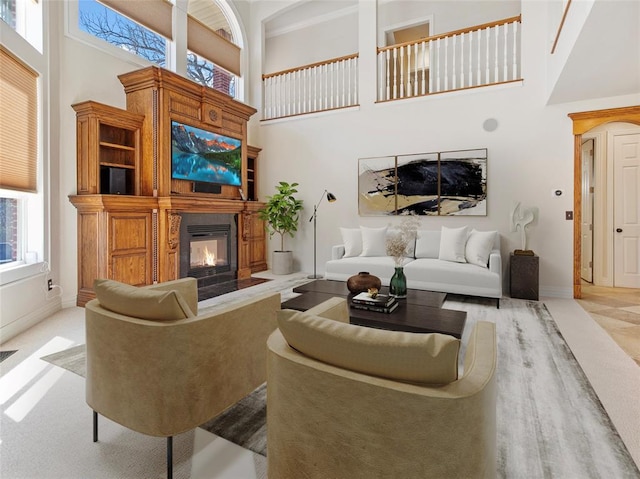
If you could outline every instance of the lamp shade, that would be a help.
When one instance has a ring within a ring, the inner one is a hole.
[[[327,198],[328,202],[335,202],[337,198],[336,199],[335,195],[329,192],[327,192]]]

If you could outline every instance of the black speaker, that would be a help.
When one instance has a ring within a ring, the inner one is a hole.
[[[101,193],[106,194],[117,194],[124,195],[128,194],[127,189],[126,174],[126,170],[121,168],[105,167],[101,169]]]
[[[202,193],[206,193],[221,194],[221,185],[217,184],[208,183],[202,182],[194,182],[193,187],[193,192]]]

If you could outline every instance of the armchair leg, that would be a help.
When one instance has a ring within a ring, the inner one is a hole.
[[[498,297],[497,302],[497,309],[501,308],[500,307],[500,300]]]
[[[171,436],[167,437],[167,479],[172,479],[173,475],[173,467],[172,450],[173,438],[174,437]]]
[[[94,409],[93,414],[93,442],[97,442],[98,440],[98,414]]]

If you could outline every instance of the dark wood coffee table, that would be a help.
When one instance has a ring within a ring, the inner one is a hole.
[[[382,329],[423,333],[431,333],[435,332],[451,335],[460,339],[466,322],[466,312],[442,309],[446,294],[442,293],[418,290],[408,290],[407,298],[398,300],[399,304],[398,308],[390,314],[350,308],[350,322],[354,324]],[[346,282],[329,280],[317,280],[292,289],[301,295],[282,303],[282,308],[305,311],[332,297],[345,297],[350,303],[351,295],[346,286]],[[383,294],[388,294],[388,288],[384,287],[379,291]]]

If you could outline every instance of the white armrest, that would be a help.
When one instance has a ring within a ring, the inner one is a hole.
[[[344,256],[345,252],[345,248],[344,245],[334,245],[332,248],[331,260],[336,260],[340,259]]]
[[[501,255],[499,250],[492,250],[489,259],[489,270],[494,273],[497,273],[501,278],[502,272]]]

